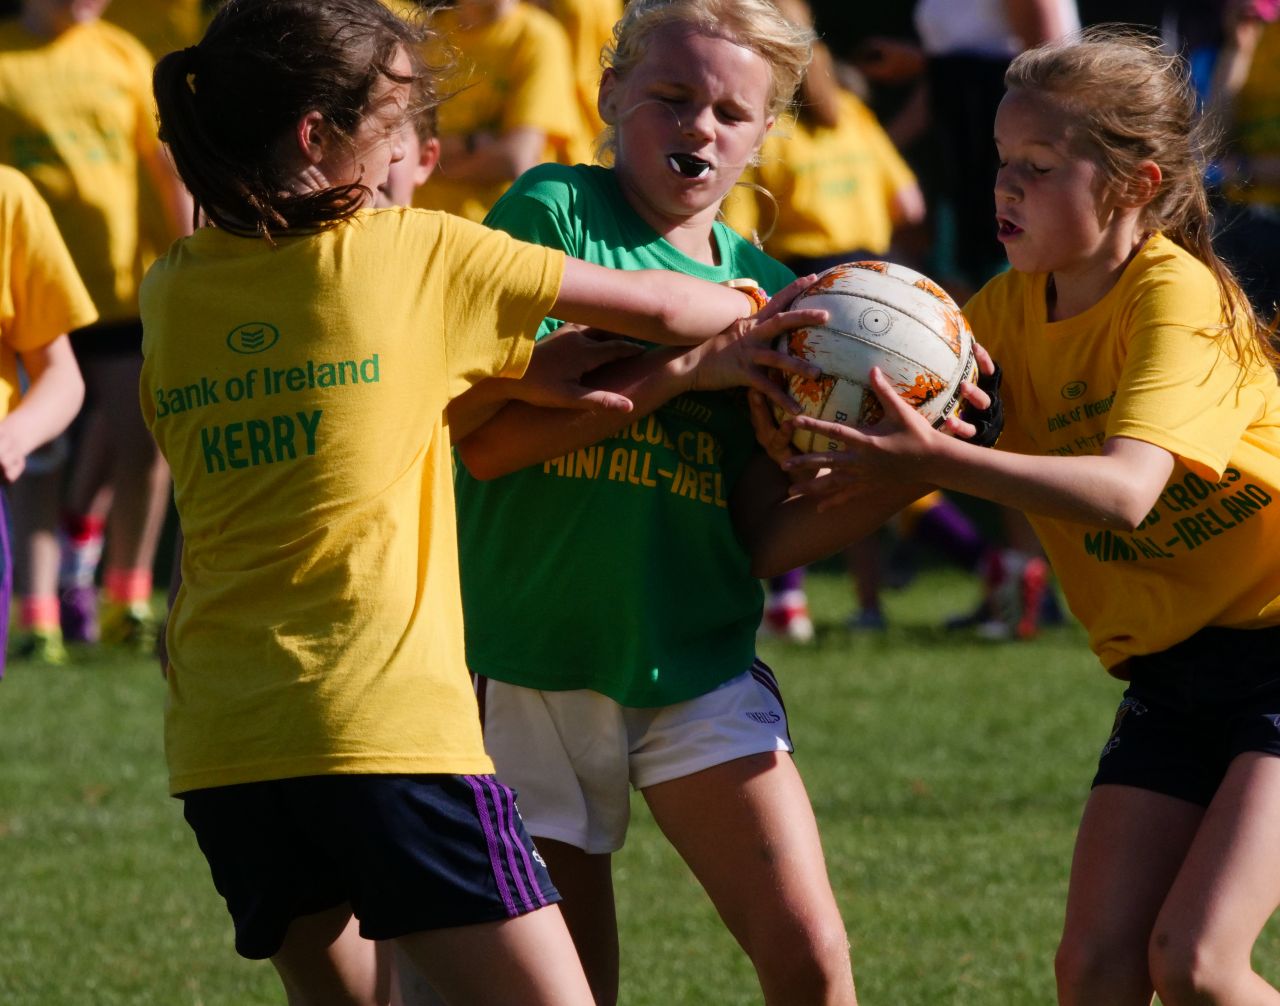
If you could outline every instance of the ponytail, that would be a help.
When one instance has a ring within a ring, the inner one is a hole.
[[[434,106],[436,93],[418,54],[424,31],[396,17],[377,0],[230,0],[219,10],[201,43],[163,56],[155,69],[153,81],[162,141],[169,146],[177,172],[193,196],[197,214],[230,232],[271,238],[284,232],[321,229],[350,217],[371,194],[361,180],[301,194],[290,190],[291,163],[281,151],[301,117],[318,110],[336,134],[349,140],[368,110],[379,77],[410,84],[417,101]],[[410,57],[411,76],[399,75],[392,66],[401,50]]]

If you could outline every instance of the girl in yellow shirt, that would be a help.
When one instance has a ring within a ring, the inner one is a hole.
[[[783,329],[825,314],[768,311],[749,321],[752,299],[726,287],[653,271],[622,276],[440,212],[372,206],[404,152],[400,136],[418,101],[435,103],[438,84],[418,57],[421,35],[376,0],[228,0],[199,44],[164,57],[155,74],[161,133],[207,224],[169,249],[143,283],[144,363],[140,386],[142,413],[171,467],[184,542],[167,633],[166,751],[171,781],[234,920],[239,953],[272,960],[292,1002],[386,1002],[385,978],[369,940],[394,942],[449,1002],[587,1005],[592,999],[543,865],[485,751],[464,658],[452,492],[451,443],[512,397],[569,409],[628,409],[629,398],[582,385],[581,373],[633,349],[571,337],[534,350],[533,330],[547,313],[650,340],[690,345],[720,334],[740,334],[744,358]]]
[[[1280,842],[1280,645],[1280,400],[1274,352],[1247,299],[1212,247],[1196,106],[1184,67],[1149,41],[1097,31],[1074,43],[1042,47],[1014,58],[996,120],[995,222],[1012,269],[987,284],[966,307],[976,335],[1002,364],[1007,422],[999,450],[984,452],[930,429],[875,378],[889,418],[871,431],[797,419],[843,443],[846,449],[789,460],[798,471],[832,466],[836,478],[808,482],[810,491],[869,478],[918,479],[1022,509],[1029,515],[1070,603],[1105,668],[1129,683],[1103,751],[1076,841],[1057,976],[1061,1004],[1148,1003],[1154,990],[1166,1006],[1280,1002],[1280,991],[1251,969],[1251,947],[1280,902],[1275,850]]]

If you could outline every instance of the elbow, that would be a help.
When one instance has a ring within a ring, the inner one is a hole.
[[[1151,515],[1157,498],[1150,498],[1149,494],[1129,492],[1118,499],[1109,523],[1117,524],[1122,530],[1133,532],[1146,522]]]
[[[490,481],[508,473],[499,464],[491,451],[486,451],[482,445],[468,441],[474,438],[470,438],[455,445],[456,456],[471,477],[479,481]]]
[[[655,334],[656,340],[674,346],[693,346],[703,342],[705,338],[689,331],[687,321],[689,313],[687,302],[683,298],[677,299],[666,298],[661,301],[661,305],[656,317],[657,322],[661,329],[662,335]]]

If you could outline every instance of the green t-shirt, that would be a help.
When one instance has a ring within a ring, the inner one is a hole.
[[[662,706],[704,694],[750,667],[763,594],[732,527],[727,500],[756,446],[743,391],[684,394],[595,445],[489,482],[477,482],[459,466],[456,484],[468,664],[474,672],[527,687],[549,690],[592,688],[627,706]],[[611,169],[546,164],[527,172],[494,207],[485,222],[525,240],[559,248],[578,258],[617,269],[671,269],[715,282],[749,276],[771,294],[791,280],[791,272],[721,224],[714,225],[721,265],[710,266],[691,260],[654,232],[626,203]]]

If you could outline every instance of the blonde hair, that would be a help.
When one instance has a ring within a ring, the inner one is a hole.
[[[603,48],[601,64],[622,79],[641,62],[648,51],[654,34],[670,25],[684,25],[699,33],[729,41],[758,54],[771,69],[771,82],[765,115],[776,118],[791,104],[810,61],[814,32],[787,20],[771,0],[629,0],[622,17],[613,28],[613,40]],[[606,158],[615,153],[617,128],[609,124],[598,142],[598,150]]]
[[[1212,216],[1203,179],[1212,144],[1205,120],[1200,115],[1185,61],[1163,50],[1157,40],[1120,25],[1095,26],[1069,39],[1031,49],[1014,58],[1004,77],[1006,88],[1048,93],[1060,102],[1097,160],[1112,191],[1123,194],[1135,184],[1140,163],[1148,160],[1159,166],[1162,178],[1154,197],[1143,207],[1140,223],[1146,231],[1160,231],[1206,265],[1214,275],[1220,289],[1225,327],[1231,334],[1243,363],[1256,352],[1276,364],[1280,359],[1265,329],[1228,265],[1218,257],[1212,245]]]

